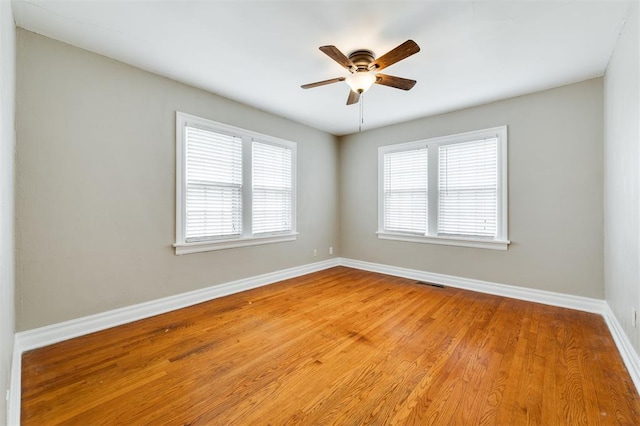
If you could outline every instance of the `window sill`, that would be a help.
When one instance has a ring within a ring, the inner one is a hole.
[[[510,241],[506,240],[489,240],[469,238],[458,238],[437,236],[429,236],[402,234],[397,233],[377,232],[378,238],[388,240],[400,241],[420,243],[456,246],[487,249],[500,250],[507,250]]]
[[[184,243],[177,243],[172,246],[175,247],[175,254],[180,255],[200,252],[220,250],[250,246],[291,241],[296,241],[298,233],[288,233],[288,234],[253,237],[238,238],[230,240],[225,240],[207,241]]]

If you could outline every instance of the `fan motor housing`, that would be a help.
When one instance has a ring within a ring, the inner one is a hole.
[[[349,54],[349,58],[358,69],[359,70],[367,70],[369,65],[375,60],[375,58],[373,51],[361,49],[363,50],[358,50],[354,51]]]

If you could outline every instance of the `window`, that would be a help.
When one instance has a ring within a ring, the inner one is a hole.
[[[506,126],[495,128],[397,145],[379,147],[379,214],[378,237],[384,239],[506,250],[509,243],[507,239],[507,135]]]
[[[254,234],[262,234],[291,231],[292,215],[292,150],[286,147],[253,141],[253,188],[252,217]]]
[[[284,241],[296,240],[295,219],[295,169],[296,147],[295,143],[241,129],[193,116],[177,112],[177,169],[176,253],[181,254]]]
[[[216,133],[198,128],[185,126],[186,179],[185,183],[186,195],[185,199],[186,203],[186,241],[199,241],[214,237],[242,236],[242,140],[237,137]]]
[[[428,179],[427,172],[427,148],[421,148],[387,153],[384,157],[384,203],[385,207],[384,224],[384,229],[390,231],[401,231],[421,233],[426,232],[427,226],[428,197],[427,188]]]

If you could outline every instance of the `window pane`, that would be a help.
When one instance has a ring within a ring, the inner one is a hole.
[[[259,234],[292,231],[292,152],[290,148],[253,141],[252,161],[253,165],[252,174],[253,189],[252,194],[252,226],[253,234]]]
[[[428,180],[427,175],[427,148],[388,153],[384,155],[384,230],[393,231],[415,232],[424,234],[427,230],[427,212],[428,208],[427,191]]]
[[[195,241],[215,237],[241,235],[242,231],[242,143],[240,138],[225,135],[192,127],[186,127],[186,241]]]
[[[438,210],[438,233],[456,235],[488,237],[495,237],[497,230],[497,193],[498,175],[497,152],[497,138],[484,140],[439,146],[439,176],[438,187],[439,191]]]

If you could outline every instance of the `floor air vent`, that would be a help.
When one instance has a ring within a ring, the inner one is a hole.
[[[432,283],[430,282],[418,281],[415,283],[422,285],[434,287],[439,288],[445,288],[445,286],[441,284]]]

